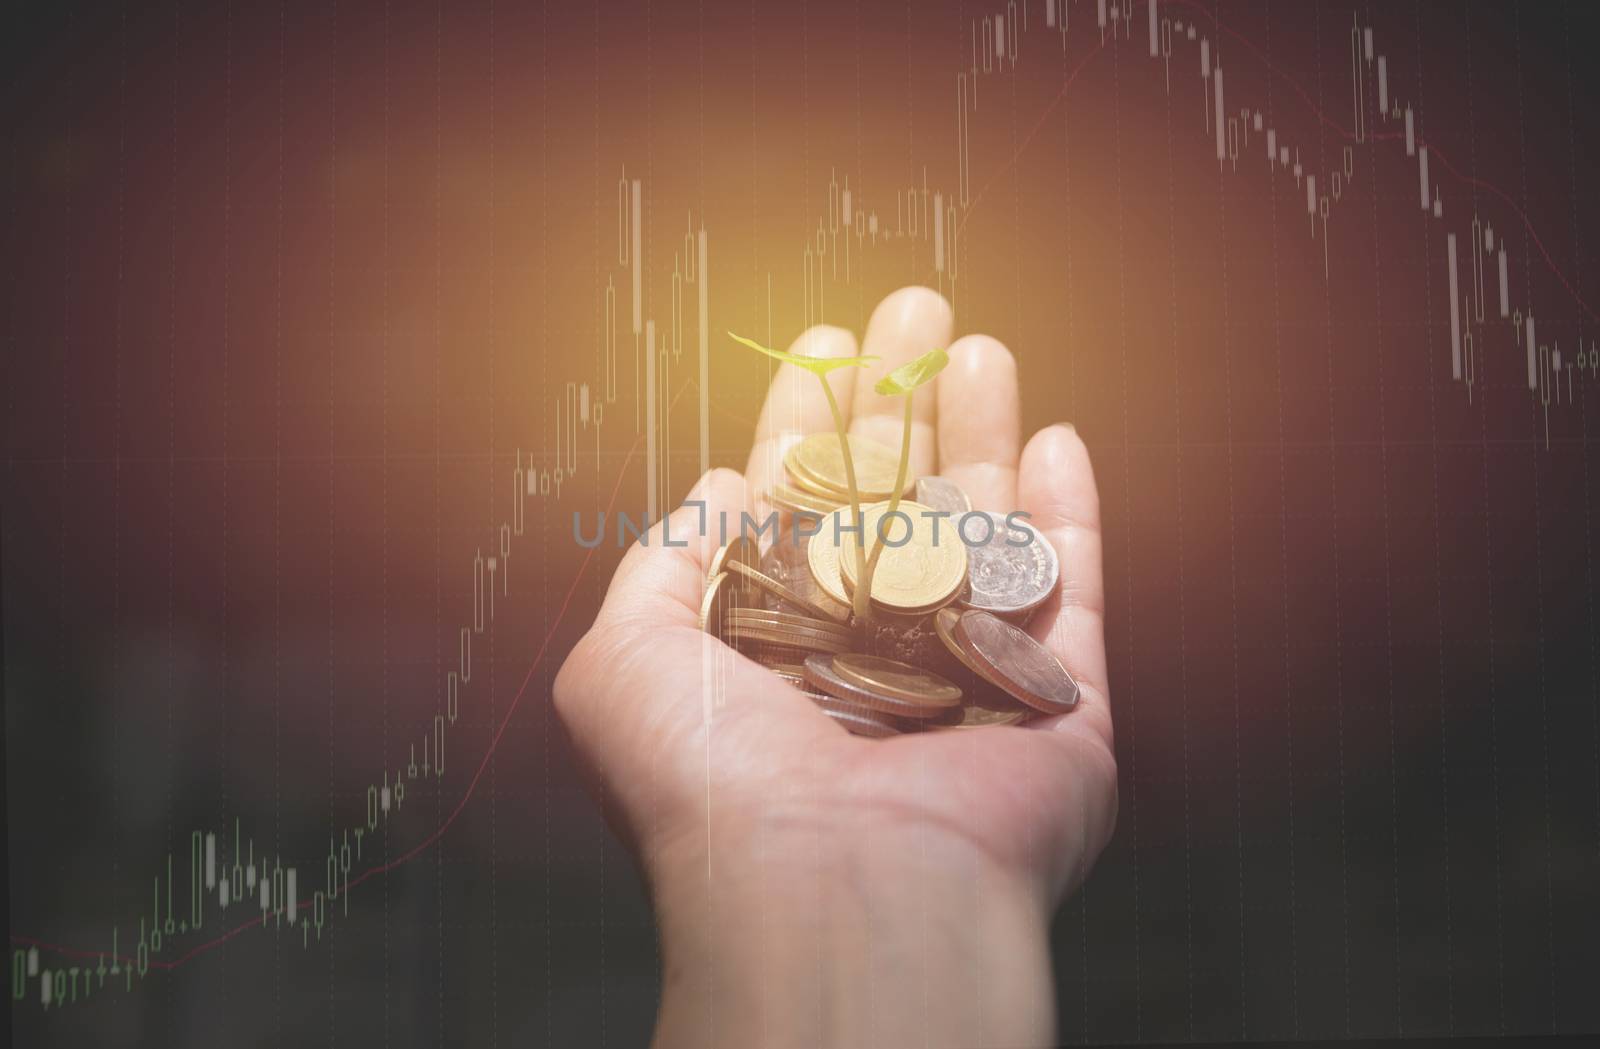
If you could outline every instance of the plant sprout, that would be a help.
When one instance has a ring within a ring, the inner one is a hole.
[[[859,491],[845,424],[835,396],[825,376],[834,369],[847,366],[863,367],[878,360],[875,356],[817,358],[775,350],[729,331],[730,338],[774,359],[796,365],[814,374],[821,384],[833,417],[845,468],[851,512],[856,534],[855,552],[858,584],[853,595],[853,617],[859,620],[866,618],[869,610],[872,578],[885,542],[881,534],[875,542],[869,560],[866,550]],[[913,424],[913,396],[916,390],[933,380],[948,363],[947,352],[936,348],[897,368],[876,383],[873,389],[882,396],[903,396],[905,400],[903,433],[896,478],[885,519],[897,510],[906,484]]]
[[[856,552],[857,578],[865,580],[868,575],[860,501],[853,461],[848,444],[846,425],[826,375],[837,368],[846,366],[863,367],[878,360],[875,356],[836,357],[830,358],[811,357],[773,349],[729,331],[729,336],[738,342],[774,359],[793,364],[815,375],[823,389],[832,414],[845,468],[853,523],[856,530]],[[865,614],[867,589],[859,587],[854,602],[857,617]],[[902,475],[904,471],[904,457],[902,457]]]
[[[904,425],[897,473],[885,520],[897,511],[906,482],[913,425],[913,396],[916,390],[933,380],[948,363],[948,354],[942,349],[936,348],[901,366],[875,384],[874,391],[883,396],[904,396]],[[870,595],[872,578],[880,555],[885,544],[881,530],[863,573],[857,573],[862,585],[857,587],[857,604],[861,604],[859,595],[863,593]]]

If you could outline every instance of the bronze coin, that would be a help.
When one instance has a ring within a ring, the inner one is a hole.
[[[1056,657],[1020,628],[989,613],[975,610],[963,613],[954,628],[955,639],[972,662],[983,674],[1014,697],[1045,713],[1063,713],[1074,708],[1079,698],[1079,686]]]
[[[981,677],[983,672],[970,658],[955,637],[954,629],[962,614],[960,610],[947,607],[938,611],[934,617],[935,627],[938,638],[955,658],[972,673]]]
[[[899,728],[854,712],[846,712],[825,708],[821,708],[826,716],[845,727],[851,734],[867,738],[888,738],[902,733]]]
[[[959,705],[962,695],[960,688],[939,676],[902,662],[877,656],[855,653],[845,653],[834,658],[833,668],[841,677],[869,690],[911,702],[933,703],[945,707]]]
[[[952,704],[922,699],[910,700],[865,688],[841,676],[833,667],[833,655],[826,653],[814,653],[805,659],[805,678],[812,686],[839,699],[905,718],[935,718]]]
[[[954,637],[954,627],[962,612],[958,608],[941,609],[934,619],[937,636],[942,643],[941,653],[955,664],[941,671],[963,689],[965,703],[995,710],[1019,710],[1025,715],[1033,713],[1033,708],[1019,702],[998,684],[985,675],[982,669],[973,663]]]
[[[893,717],[876,710],[840,700],[828,694],[802,689],[822,712],[841,724],[854,734],[874,738],[885,738],[903,733],[907,727]]]

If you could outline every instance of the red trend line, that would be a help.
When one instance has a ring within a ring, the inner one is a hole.
[[[1508,193],[1489,182],[1464,174],[1433,141],[1418,133],[1417,139],[1443,167],[1461,183],[1485,191],[1502,201],[1518,219],[1550,271],[1578,306],[1594,320],[1600,321],[1600,315],[1580,294],[1552,256],[1526,213]],[[1185,7],[1201,12],[1214,23],[1218,31],[1236,39],[1273,75],[1288,85],[1318,121],[1346,140],[1355,140],[1355,133],[1327,114],[1296,79],[1273,64],[1255,43],[1194,0],[1165,0],[1168,6]],[[1107,39],[1103,39],[1079,61],[1033,127],[1008,160],[990,175],[963,214],[956,232],[964,230],[967,221],[994,182],[1014,166],[1065,97],[1069,88],[1092,59],[1105,49]],[[1398,132],[1368,135],[1370,141],[1394,140],[1403,136]]]
[[[474,795],[479,782],[526,693],[534,673],[538,670],[598,547],[594,545],[586,552],[551,624],[466,789],[450,814],[420,842],[393,860],[370,868],[345,883],[343,891],[347,893],[369,879],[389,872],[413,859],[438,841],[454,823]],[[180,956],[169,960],[149,960],[146,967],[169,971],[226,943],[240,934],[265,923],[267,915],[259,915],[210,940],[196,945]],[[9,938],[13,944],[36,947],[69,958],[94,959],[107,958],[129,964],[137,964],[137,957],[71,948],[29,936],[13,935]],[[643,439],[641,434],[634,441],[622,463],[606,507],[608,514],[614,506],[627,470]],[[297,909],[309,909],[314,901],[309,898],[295,902]],[[686,382],[669,404],[669,411],[690,384]]]

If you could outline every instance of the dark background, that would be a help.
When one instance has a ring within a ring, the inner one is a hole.
[[[1161,17],[1198,25],[1225,67],[1228,116],[1257,108],[1327,193],[1350,145],[1353,169],[1324,226],[1307,218],[1303,183],[1267,163],[1259,132],[1218,165],[1195,44],[1177,36],[1170,68],[1148,51],[1145,3],[1102,36],[1093,0],[1074,0],[1064,38],[1030,2],[1014,60],[980,64],[962,151],[956,76],[970,71],[979,19],[1024,12],[995,4],[227,4],[14,6],[5,16],[3,186],[4,636],[11,967],[35,946],[48,973],[134,953],[153,908],[188,907],[190,832],[298,867],[308,896],[330,850],[366,817],[369,787],[405,779],[408,797],[351,868],[364,882],[331,902],[319,932],[245,926],[257,911],[208,899],[201,928],[167,938],[147,975],[45,1011],[35,977],[11,1010],[17,1044],[641,1044],[651,1028],[660,973],[650,914],[635,870],[578,782],[547,702],[550,679],[602,595],[615,551],[583,563],[569,537],[572,511],[645,510],[642,383],[618,238],[617,179],[643,183],[643,313],[683,339],[663,339],[660,482],[673,501],[698,473],[696,276],[686,268],[685,233],[708,230],[710,333],[730,328],[779,344],[818,318],[859,329],[879,295],[906,282],[935,283],[954,299],[960,329],[990,331],[1017,350],[1029,427],[1070,418],[1091,446],[1103,500],[1122,817],[1111,849],[1052,929],[1063,1042],[1592,1032],[1600,1028],[1600,756],[1595,565],[1596,366],[1562,370],[1533,392],[1487,256],[1485,322],[1471,323],[1473,387],[1452,379],[1446,234],[1456,234],[1466,295],[1474,216],[1508,247],[1510,303],[1567,362],[1594,350],[1595,21],[1586,3],[1160,3]],[[409,777],[475,618],[474,563],[516,521],[504,591],[477,632],[442,775]],[[711,339],[711,462],[741,466],[767,369]],[[1376,109],[1376,70],[1361,62],[1367,137],[1357,143],[1350,29],[1371,25],[1396,104],[1414,107],[1443,215],[1422,212],[1415,160]],[[954,275],[896,211],[925,186],[955,204]],[[832,178],[884,232],[852,241],[831,227]],[[621,333],[608,389],[608,280]],[[549,493],[518,497],[518,466],[548,480]],[[603,414],[571,416],[586,385]]]

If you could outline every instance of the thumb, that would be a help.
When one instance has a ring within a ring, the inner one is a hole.
[[[652,528],[628,550],[614,575],[596,622],[568,655],[555,681],[554,706],[584,757],[601,764],[622,726],[659,719],[662,694],[667,688],[685,682],[698,663],[701,640],[711,641],[698,630],[697,611],[704,589],[706,568],[718,545],[718,523],[725,514],[736,523],[747,502],[743,476],[721,468],[703,476],[680,507]]]
[[[708,566],[720,544],[722,514],[727,514],[730,534],[736,534],[748,491],[741,474],[717,469],[700,480],[684,504],[630,550],[616,572],[597,622],[570,652],[555,681],[554,703],[589,777],[618,802],[625,826],[637,843],[702,810],[714,719],[718,755],[761,754],[768,748],[756,738],[768,733],[793,739],[812,732],[835,732],[805,699],[772,674],[698,628],[698,613]],[[724,709],[724,698],[741,700]],[[731,738],[722,730],[738,725]]]

